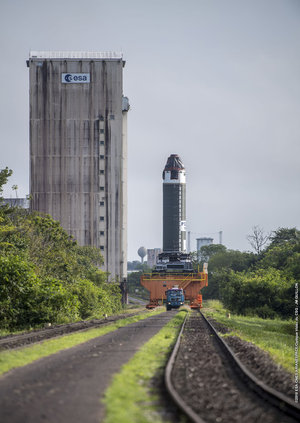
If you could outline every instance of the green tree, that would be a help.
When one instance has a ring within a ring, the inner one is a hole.
[[[199,260],[200,257],[201,262],[207,262],[215,255],[221,253],[225,253],[227,249],[226,248],[224,245],[220,244],[212,244],[204,246],[201,247],[199,252],[195,252],[195,253]]]
[[[218,253],[211,257],[209,263],[209,267],[212,272],[221,270],[222,269],[230,269],[234,271],[243,271],[248,269],[252,267],[256,262],[256,258],[254,254],[246,252],[241,252],[237,250],[226,250],[226,251]]]
[[[99,269],[103,260],[99,249],[88,246],[84,247],[78,246],[76,241],[49,215],[41,215],[37,213],[30,213],[19,208],[0,205],[0,326],[13,329],[39,325],[47,322],[58,323],[107,314],[115,313],[121,309],[121,294],[119,286],[113,283],[107,283],[107,274]],[[0,171],[0,193],[12,172],[7,168]]]
[[[207,287],[203,288],[202,293],[205,299],[213,298],[214,299],[220,299],[219,290],[219,286],[222,279],[222,272],[231,270],[240,272],[247,270],[251,268],[255,265],[257,259],[255,254],[246,252],[241,252],[237,250],[227,250],[225,246],[220,246],[224,248],[212,249],[208,263],[208,280],[209,282]],[[202,261],[201,264],[202,267]]]
[[[5,169],[1,169],[0,172],[0,198],[2,195],[3,191],[3,187],[7,182],[9,177],[12,175],[13,171],[7,167]]]
[[[275,231],[273,231],[271,236],[270,237],[271,243],[268,248],[272,248],[275,246],[282,245],[287,243],[292,244],[299,244],[300,242],[300,231],[298,230],[294,227],[295,228],[280,228]]]
[[[142,271],[137,271],[139,272],[132,272],[128,273],[127,280],[128,291],[129,295],[138,296],[139,296],[145,299],[149,299],[149,291],[146,290],[140,283],[140,278],[143,273]]]
[[[235,272],[231,271],[223,272],[222,279],[220,283],[220,294],[222,301],[227,308],[234,313],[244,315],[255,314],[264,318],[273,318],[277,316],[285,318],[289,318],[293,317],[294,307],[293,301],[291,301],[291,290],[293,290],[295,281],[287,277],[279,270],[271,269],[261,269],[254,272]]]
[[[135,270],[146,271],[144,272],[150,271],[150,269],[147,264],[148,263],[142,263],[139,261],[135,260],[131,262],[129,260],[127,263],[127,269],[130,271]]]
[[[29,316],[32,309],[32,305],[36,298],[36,287],[38,283],[38,280],[31,266],[20,257],[12,255],[8,255],[6,256],[0,256],[0,320],[2,327],[9,327],[21,326],[29,320]]]
[[[273,232],[273,236],[271,238],[271,243],[267,249],[264,252],[261,259],[258,263],[258,268],[269,268],[271,267],[282,271],[290,277],[300,281],[300,232],[295,228],[281,228]]]

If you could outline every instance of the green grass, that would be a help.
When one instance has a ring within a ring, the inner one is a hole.
[[[270,354],[274,361],[279,364],[294,375],[295,357],[294,359],[295,349],[295,322],[278,319],[264,319],[256,317],[243,316],[230,314],[230,318],[227,317],[227,310],[224,309],[221,302],[214,300],[209,300],[204,303],[203,313],[207,316],[211,316],[217,321],[223,324],[232,330],[227,336],[237,336],[244,340],[251,342]]]
[[[14,368],[20,367],[28,364],[43,357],[45,357],[63,350],[85,342],[91,339],[101,336],[118,329],[119,328],[160,313],[166,311],[162,306],[154,311],[149,312],[119,320],[113,323],[110,323],[102,327],[68,335],[46,341],[19,349],[3,351],[0,352],[0,375]]]
[[[128,363],[123,366],[120,372],[114,376],[111,384],[107,390],[103,401],[106,407],[106,416],[103,423],[114,423],[118,422],[127,423],[148,423],[152,422],[159,423],[167,423],[167,421],[160,411],[158,394],[151,385],[151,381],[154,376],[158,378],[162,377],[163,371],[172,347],[176,340],[179,331],[187,312],[186,310],[182,310],[164,327],[140,349]]]
[[[27,333],[35,330],[44,329],[45,325],[44,324],[42,325],[38,325],[34,327],[29,327],[25,329],[21,330],[12,330],[0,328],[0,336],[13,335],[25,333]],[[142,312],[146,312],[145,306],[143,305],[140,306],[136,304],[132,305],[127,305],[118,312],[117,314],[126,314]],[[103,314],[99,315],[95,315],[88,317],[90,318],[84,319],[87,321],[97,319],[102,320],[100,319],[104,319]],[[78,320],[70,322],[66,322],[69,323],[74,323],[78,321],[82,321],[79,318]],[[116,314],[112,314],[108,316],[113,316]]]
[[[6,329],[0,329],[0,337],[10,335],[12,335],[24,333],[24,330],[17,330],[13,331]]]

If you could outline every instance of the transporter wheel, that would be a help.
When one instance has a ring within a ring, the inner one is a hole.
[[[166,308],[167,311],[170,311],[171,309],[170,305],[169,307],[168,305]]]

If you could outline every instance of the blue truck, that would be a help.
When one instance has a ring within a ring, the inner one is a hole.
[[[168,311],[172,309],[173,308],[178,308],[182,305],[184,305],[184,294],[183,289],[177,287],[173,287],[173,288],[167,290],[166,293],[166,310]]]

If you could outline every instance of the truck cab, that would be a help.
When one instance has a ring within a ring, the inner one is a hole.
[[[184,294],[183,289],[179,288],[176,285],[172,288],[167,290],[166,293],[166,307],[167,311],[171,310],[173,308],[178,308],[182,305],[184,305]]]

